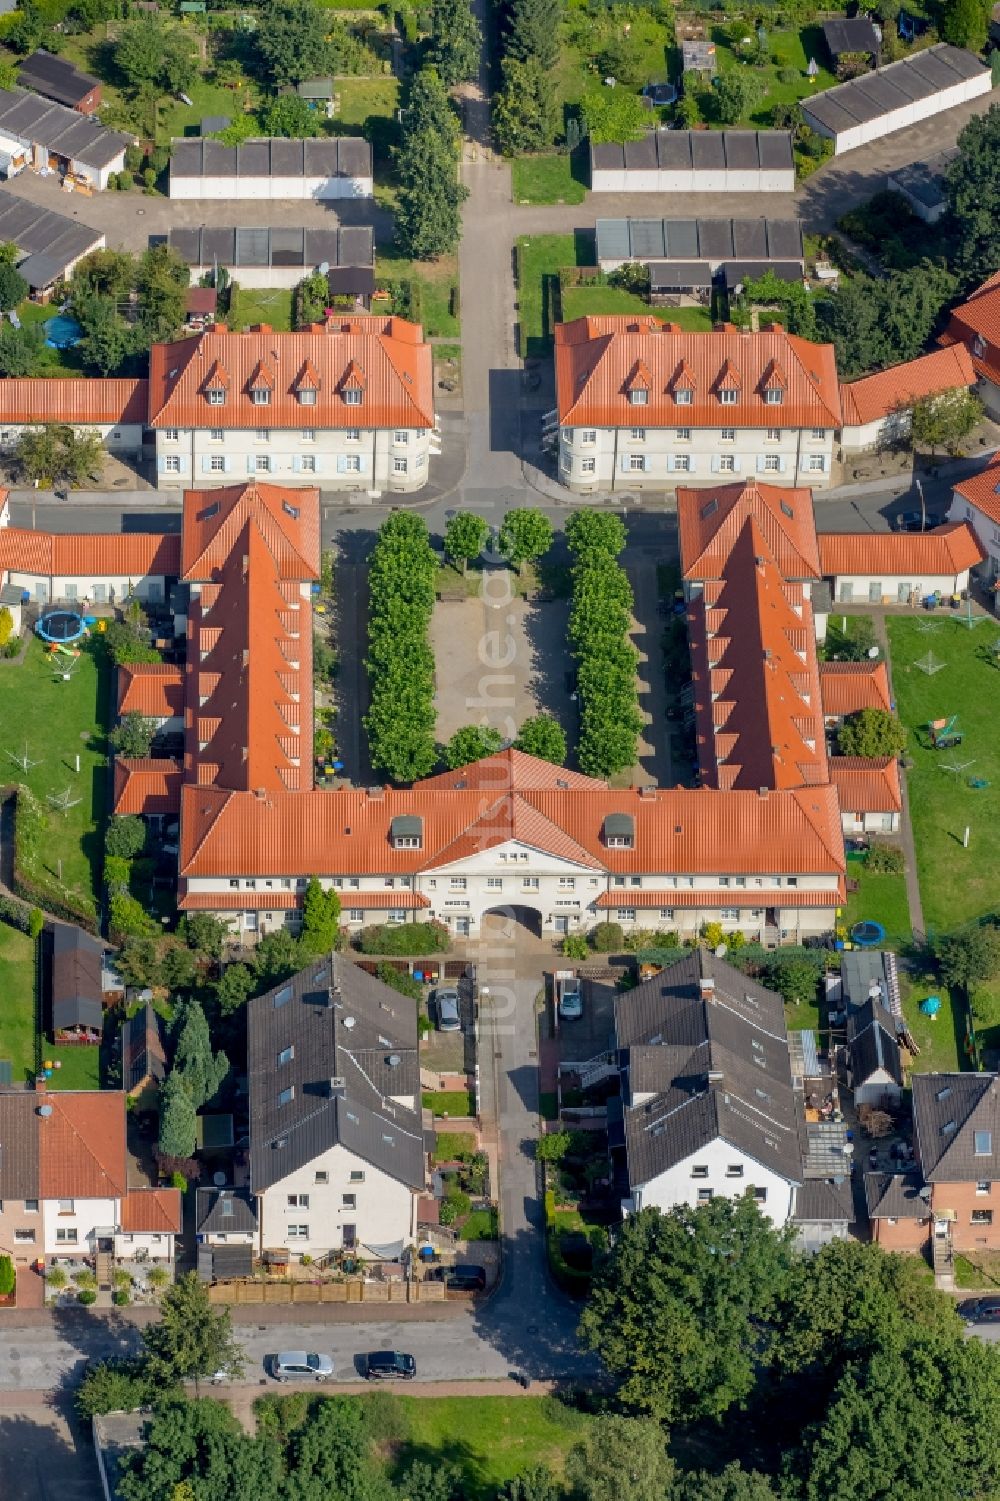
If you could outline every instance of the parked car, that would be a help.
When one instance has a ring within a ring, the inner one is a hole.
[[[321,1383],[334,1375],[334,1364],[329,1356],[313,1352],[299,1351],[287,1351],[278,1354],[272,1358],[271,1373],[275,1380],[282,1382],[312,1379]]]
[[[583,997],[580,977],[571,971],[556,971],[556,979],[559,1017],[564,1021],[579,1020],[583,1015]]]
[[[405,1380],[413,1379],[416,1374],[416,1360],[411,1354],[389,1350],[369,1352],[365,1357],[365,1374],[367,1379],[372,1380],[398,1379]]]
[[[435,991],[435,1003],[438,1029],[443,1032],[462,1031],[459,995],[456,988],[440,988]]]
[[[964,1300],[957,1305],[957,1312],[968,1323],[993,1323],[1000,1322],[1000,1296],[988,1296]]]
[[[918,510],[901,512],[896,519],[896,529],[908,532],[920,532],[924,529],[928,531],[943,524],[945,519],[942,513],[927,511],[925,516]]]
[[[471,1292],[484,1290],[486,1286],[486,1272],[483,1266],[472,1264],[459,1264],[449,1268],[441,1268],[447,1290]]]

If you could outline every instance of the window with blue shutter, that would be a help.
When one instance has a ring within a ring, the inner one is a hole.
[[[297,454],[292,457],[292,469],[294,473],[300,473],[302,468],[301,457]]]

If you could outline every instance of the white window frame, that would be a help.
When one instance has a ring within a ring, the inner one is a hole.
[[[164,459],[164,472],[171,474],[181,474],[181,460],[179,455],[167,455]]]
[[[361,473],[361,460],[360,455],[349,454],[344,456],[344,463],[345,467],[344,472],[349,473]]]
[[[316,456],[313,454],[301,455],[299,460],[301,472],[313,474],[316,473]]]
[[[255,462],[254,473],[271,473],[271,459],[269,455],[263,454],[256,454],[254,457]]]
[[[719,390],[719,397],[721,405],[733,406],[738,404],[739,400],[739,391],[735,388],[729,387],[725,387]]]

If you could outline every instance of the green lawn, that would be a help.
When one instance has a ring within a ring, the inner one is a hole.
[[[432,263],[416,262],[396,256],[388,249],[376,257],[376,277],[401,284],[407,306],[394,306],[394,310],[422,324],[426,337],[456,338],[460,333],[457,259],[453,255]]]
[[[167,96],[159,101],[157,113],[157,142],[164,145],[174,138],[200,134],[201,119],[210,116],[228,116],[231,120],[244,112],[246,103],[257,104],[257,95],[253,88],[239,90],[227,88],[199,76],[187,92],[192,102],[191,106],[185,105],[181,100]]]
[[[771,109],[780,104],[792,104],[823,91],[836,83],[836,78],[824,65],[827,56],[820,25],[808,25],[800,29],[768,29],[767,45],[772,59],[765,67],[752,69],[766,82],[767,92],[761,104],[738,123],[737,127],[769,126]],[[712,29],[712,38],[716,44],[720,73],[749,66],[734,53],[729,43],[726,26],[717,26]],[[784,83],[778,79],[779,69],[794,68],[799,76],[794,82]],[[819,64],[819,73],[813,81],[808,78],[806,69],[811,58]]]
[[[12,1083],[19,1084],[32,1080],[35,1075],[35,974],[34,942],[26,935],[0,922],[0,1059],[10,1061],[12,1068]],[[43,1041],[42,1062],[59,1062],[50,1079],[50,1089],[99,1089],[99,1048],[95,1046],[69,1045],[54,1046]]]
[[[334,118],[334,125],[364,125],[370,118],[379,117],[394,119],[398,107],[399,93],[399,82],[393,78],[338,78],[335,82],[335,91],[339,98],[339,106]]]
[[[34,982],[35,974],[34,944],[28,936],[0,922],[0,1059],[10,1061],[12,1068],[12,1083],[18,1084],[32,1080],[35,1070]]]
[[[411,1459],[449,1458],[462,1466],[466,1501],[493,1501],[498,1487],[522,1471],[541,1464],[561,1475],[568,1449],[580,1439],[588,1423],[587,1417],[549,1397],[534,1399],[507,1397],[463,1397],[420,1399],[397,1398],[403,1410],[408,1431],[406,1440],[397,1448],[396,1461],[401,1468]]]
[[[700,307],[686,307],[663,309],[652,308],[642,297],[623,289],[605,285],[589,286],[565,287],[561,293],[561,308],[563,322],[587,315],[627,315],[654,316],[662,322],[674,323],[689,332],[710,332],[713,326],[710,309]]]
[[[909,732],[908,754],[914,762],[907,775],[924,915],[930,931],[948,930],[997,908],[1000,889],[1000,843],[995,836],[1000,817],[1000,741],[996,733],[995,697],[1000,686],[1000,671],[993,663],[991,648],[997,633],[996,623],[987,620],[970,632],[953,618],[891,617],[888,622],[892,663],[892,678],[901,719]],[[930,720],[957,714],[964,742],[954,750],[933,751],[924,726]],[[929,653],[945,667],[931,676],[913,665]],[[984,778],[990,786],[977,790],[969,786],[970,778]],[[964,829],[970,828],[969,848],[963,848]]]
[[[850,880],[858,880],[860,890],[849,894],[843,922],[848,931],[858,922],[865,919],[881,923],[886,931],[886,947],[898,951],[911,942],[912,938],[904,876],[870,873],[862,861],[850,859],[846,870]]]
[[[934,976],[910,974],[900,971],[901,1000],[905,1017],[920,1053],[912,1062],[912,1071],[919,1073],[956,1071],[967,1066],[960,1042],[964,1026],[961,1009],[956,1007],[948,990]],[[931,995],[938,995],[943,1006],[933,1020],[919,1010],[919,1003]]]
[[[532,155],[516,158],[511,162],[512,198],[515,203],[550,204],[578,204],[585,201],[587,189],[585,181],[578,179],[574,171],[575,164],[569,153]]]
[[[96,912],[95,894],[100,877],[107,790],[105,740],[110,710],[111,669],[100,645],[85,646],[68,682],[56,677],[37,637],[32,638],[24,664],[0,662],[0,761],[6,781],[25,783],[43,806],[48,828],[25,872],[41,890],[72,898],[90,915]],[[75,803],[64,813],[52,809],[48,798],[68,792]],[[26,774],[11,758],[24,755],[25,750],[32,765]],[[75,772],[75,755],[80,757],[80,775]]]
[[[445,1115],[463,1118],[475,1115],[475,1100],[471,1091],[458,1091],[424,1092],[422,1098],[423,1107],[431,1109],[433,1116],[437,1118]]]
[[[558,296],[558,273],[562,268],[585,263],[577,260],[577,241],[574,235],[547,234],[521,238],[517,240],[519,273],[518,293],[519,315],[519,348],[522,356],[546,357],[550,350]]]
[[[237,287],[234,291],[228,321],[231,330],[240,330],[246,325],[268,323],[277,332],[289,332],[292,326],[292,291],[286,288],[264,289],[251,289]]]

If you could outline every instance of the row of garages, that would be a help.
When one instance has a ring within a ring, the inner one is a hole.
[[[173,140],[169,176],[170,199],[203,200],[231,199],[327,201],[373,197],[372,150],[370,143],[359,137],[345,137],[298,140],[282,138],[252,139],[232,148],[210,139]]]
[[[94,190],[106,189],[110,175],[124,169],[126,148],[133,138],[107,129],[76,110],[24,91],[0,89],[0,176],[8,178],[29,166],[36,170],[59,172]]]
[[[70,275],[77,262],[85,255],[106,245],[106,235],[75,219],[71,219],[7,192],[0,192],[0,242],[15,244],[23,257],[16,266],[33,292],[43,292]]]
[[[590,144],[591,187],[594,192],[753,193],[794,192],[795,181],[791,133],[777,130],[747,131],[692,131],[659,129],[633,142]]]
[[[318,271],[328,276],[331,294],[369,297],[374,289],[374,238],[372,226],[342,226],[318,229],[295,226],[267,227],[204,227],[172,229],[168,244],[190,265],[192,285],[197,285],[205,276],[224,268],[239,285],[254,288],[294,288],[306,276]]]

